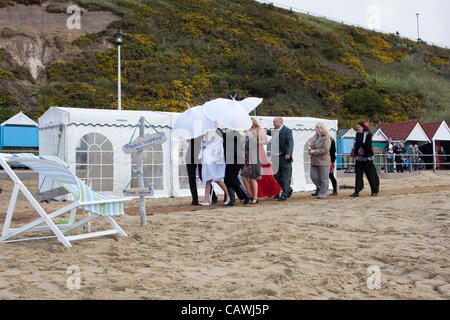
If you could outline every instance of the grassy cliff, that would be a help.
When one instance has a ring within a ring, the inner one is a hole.
[[[89,108],[117,108],[117,51],[115,47],[99,51],[97,44],[105,40],[112,43],[114,34],[119,26],[125,36],[122,51],[122,108],[136,110],[184,111],[188,102],[192,107],[209,99],[234,95],[241,99],[250,96],[264,97],[264,101],[258,111],[259,115],[313,116],[339,119],[341,127],[353,126],[357,120],[368,120],[373,124],[412,119],[427,121],[450,120],[450,51],[397,37],[339,24],[326,20],[292,12],[249,0],[142,0],[138,1],[110,0],[80,0],[75,3],[89,10],[107,10],[119,15],[122,19],[112,23],[101,33],[84,35],[72,42],[78,53],[68,61],[55,61],[46,66],[44,83],[35,83],[27,71],[11,62],[2,64],[2,59],[8,59],[8,51],[0,51],[0,97],[0,117],[6,117],[14,110],[25,109],[35,118],[52,105]],[[65,12],[66,0],[46,2],[48,12]],[[0,5],[14,1],[0,0]],[[29,0],[20,3],[44,2]]]

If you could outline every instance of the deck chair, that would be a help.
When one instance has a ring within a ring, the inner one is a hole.
[[[32,154],[0,154],[0,164],[13,181],[14,186],[2,231],[0,242],[9,242],[55,238],[66,247],[71,247],[70,241],[116,234],[123,236],[128,236],[111,217],[124,215],[124,203],[133,199],[130,198],[116,198],[99,193],[91,189],[80,179],[69,171],[69,165],[58,158],[53,156],[36,156]],[[72,203],[51,213],[47,213],[10,167],[8,162],[18,162],[36,171],[47,179],[52,179],[69,192],[76,199]],[[21,191],[40,216],[40,218],[19,228],[10,228],[16,202],[19,191]],[[104,217],[114,229],[109,230],[70,236],[63,235],[72,230],[100,217]],[[24,233],[49,231],[53,232],[54,236],[9,240]],[[67,224],[57,225],[51,220],[70,211],[70,216]],[[91,213],[89,216],[75,223],[75,216],[78,208],[82,209]],[[45,222],[46,226],[37,227]]]

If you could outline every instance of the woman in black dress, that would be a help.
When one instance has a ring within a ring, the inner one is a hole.
[[[337,196],[338,195],[337,190],[337,181],[334,175],[335,170],[336,154],[336,143],[334,139],[332,137],[331,139],[330,156],[331,160],[331,164],[330,168],[329,179],[331,180],[333,188],[333,193],[330,195],[335,196]]]
[[[377,196],[379,192],[379,178],[373,162],[374,156],[372,145],[372,137],[373,135],[367,123],[361,121],[358,125],[358,131],[356,135],[356,139],[355,146],[357,155],[355,160],[355,171],[356,175],[355,180],[355,192],[350,196],[355,197],[359,197],[359,192],[364,189],[363,173],[365,173],[371,188],[371,196]]]

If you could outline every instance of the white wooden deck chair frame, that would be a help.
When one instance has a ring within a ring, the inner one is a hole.
[[[48,214],[37,201],[11,168],[6,160],[3,156],[11,156],[4,154],[0,154],[0,164],[9,176],[14,181],[14,186],[9,204],[0,239],[0,243],[45,239],[55,238],[66,247],[72,247],[70,241],[109,235],[116,234],[126,237],[127,235],[112,217],[105,217],[93,214],[75,223],[74,224],[77,208],[87,205],[126,202],[132,200],[131,198],[120,198],[108,200],[83,202],[77,200],[66,206]],[[25,225],[19,228],[10,228],[19,191],[21,191],[40,216],[40,218]],[[82,234],[81,235],[65,236],[66,233],[91,221],[99,217],[106,219],[113,228],[109,230]],[[48,231],[49,230],[53,231],[54,236],[39,237],[10,240],[12,238],[24,233]],[[57,225],[51,220],[62,215],[70,211],[70,216],[67,224],[61,224]],[[43,222],[47,225],[39,227]]]

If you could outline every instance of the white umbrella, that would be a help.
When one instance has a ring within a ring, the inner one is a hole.
[[[247,110],[244,104],[239,101],[227,99],[220,98],[208,102],[203,105],[202,111],[208,120],[217,121],[221,127],[227,128],[232,130],[236,130],[240,131],[247,130],[252,127],[252,122]]]
[[[180,140],[186,140],[198,137],[209,131],[216,130],[215,122],[210,120],[206,118],[202,111],[203,106],[197,106],[188,109],[179,116],[175,123],[173,127],[172,135],[175,139]]]
[[[263,99],[261,98],[250,97],[240,101],[240,102],[248,112],[249,113],[253,111],[255,109],[262,103]]]

